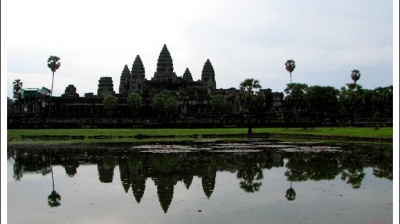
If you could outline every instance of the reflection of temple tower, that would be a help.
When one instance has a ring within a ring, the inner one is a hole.
[[[157,186],[157,191],[160,203],[161,206],[165,214],[166,213],[167,213],[169,207],[172,201],[174,190],[174,186],[176,182],[169,175],[161,176],[161,175],[157,177],[159,178],[154,178],[155,185]]]
[[[207,85],[210,91],[216,89],[216,86],[215,75],[213,67],[209,59],[208,58],[203,67],[201,79],[204,84],[208,84]]]
[[[79,167],[79,162],[75,160],[67,160],[62,164],[64,167],[66,172],[69,177],[73,177],[77,172],[77,168]]]
[[[174,73],[173,62],[170,53],[168,50],[166,45],[164,43],[164,45],[160,53],[157,64],[157,70],[154,75],[153,79],[156,80],[161,81],[168,80],[166,81],[171,81],[175,80],[178,76]]]
[[[129,169],[128,164],[126,159],[120,159],[119,162],[120,178],[124,189],[126,194],[129,190],[131,181]]]
[[[138,203],[140,203],[145,191],[146,184],[147,174],[146,168],[142,165],[146,164],[145,159],[140,153],[133,153],[133,152],[129,154],[128,164],[129,174],[129,183],[131,186],[133,195]]]
[[[109,165],[103,162],[105,161],[101,160],[100,160],[98,164],[98,168],[99,178],[102,183],[111,183],[113,179],[113,177],[115,165]]]
[[[146,185],[146,176],[143,174],[137,173],[133,173],[132,176],[132,183],[131,181],[132,187],[132,191],[135,198],[139,204],[144,194],[145,189]]]
[[[212,167],[210,166],[204,169],[209,172],[204,172],[202,176],[202,184],[203,190],[208,199],[210,197],[214,190],[215,186],[216,174],[216,170],[212,169]]]
[[[191,185],[193,180],[193,175],[191,174],[187,174],[189,175],[185,175],[184,179],[183,177],[183,182],[187,190],[188,189],[189,189]]]

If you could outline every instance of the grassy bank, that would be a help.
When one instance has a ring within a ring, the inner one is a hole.
[[[7,130],[7,139],[8,143],[34,143],[38,141],[67,142],[79,142],[83,143],[98,142],[132,142],[143,141],[143,139],[151,139],[151,141],[157,141],[157,139],[161,139],[165,140],[169,138],[173,140],[183,140],[197,138],[213,138],[217,137],[234,138],[242,138],[247,136],[247,128],[213,128],[209,129],[11,129]],[[379,141],[383,140],[389,142],[393,137],[393,128],[378,128],[380,129],[371,128],[338,127],[340,128],[310,128],[306,129],[300,128],[253,128],[254,136],[264,137],[268,135],[272,138],[280,138],[284,139],[289,138],[320,139],[326,139],[333,140],[337,139],[353,141],[359,139],[359,141]]]

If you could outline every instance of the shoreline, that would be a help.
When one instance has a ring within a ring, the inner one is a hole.
[[[158,135],[138,134],[131,136],[96,135],[92,136],[76,135],[21,135],[19,139],[13,139],[7,143],[8,146],[15,145],[40,145],[63,144],[67,145],[88,144],[135,144],[158,143],[172,143],[176,142],[189,144],[198,142],[215,141],[225,142],[250,141],[291,142],[289,141],[298,142],[311,142],[322,143],[326,142],[331,143],[360,143],[383,144],[393,144],[393,138],[366,137],[350,136],[335,136],[311,134],[300,134],[278,133],[253,133],[251,134],[209,134],[169,135]]]

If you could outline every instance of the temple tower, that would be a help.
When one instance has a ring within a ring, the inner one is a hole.
[[[76,91],[77,90],[76,87],[72,84],[71,84],[67,86],[65,90],[65,93],[60,96],[63,97],[69,97],[78,98],[79,96],[78,92],[77,94]]]
[[[193,79],[191,74],[188,68],[187,67],[183,75],[183,80],[187,82],[193,82]]]
[[[160,53],[157,64],[157,70],[154,75],[153,79],[156,80],[161,81],[166,80],[171,81],[176,79],[177,77],[175,73],[174,74],[173,62],[169,51],[168,50],[166,45],[164,43],[164,45]]]
[[[115,93],[113,89],[113,82],[112,77],[101,77],[99,80],[97,95],[100,97],[104,97],[110,94],[113,95],[115,95]]]
[[[129,92],[133,92],[131,91],[137,92],[141,94],[143,90],[145,82],[145,70],[141,59],[139,55],[137,55],[133,63],[131,73],[130,87]]]
[[[202,82],[208,86],[209,90],[215,90],[216,88],[215,74],[214,71],[213,67],[209,59],[208,58],[203,67],[202,74],[201,78]]]
[[[130,73],[129,69],[127,65],[125,65],[123,70],[121,74],[119,89],[119,93],[122,95],[127,95],[129,91],[130,87],[131,71]]]

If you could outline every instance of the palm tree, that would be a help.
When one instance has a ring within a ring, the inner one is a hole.
[[[22,108],[21,107],[22,103],[21,105],[21,91],[23,84],[20,79],[16,79],[15,81],[14,79],[13,86],[13,95],[14,93],[13,97],[16,99],[18,99],[19,109],[19,114],[21,115]]]
[[[361,74],[359,71],[359,70],[353,70],[351,74],[351,77],[355,84],[360,78]]]
[[[238,94],[238,100],[241,107],[241,111],[243,114],[247,114],[247,121],[249,125],[248,132],[248,134],[251,134],[252,132],[251,124],[250,111],[254,105],[254,102],[256,98],[256,96],[254,92],[261,88],[261,85],[260,85],[258,80],[252,79],[246,79],[241,83],[240,84],[240,91]]]
[[[290,83],[292,83],[292,75],[291,75],[294,70],[296,66],[295,65],[295,61],[293,60],[287,60],[286,64],[285,62],[286,69],[290,74]]]
[[[51,193],[48,197],[48,203],[50,207],[56,207],[62,204],[59,202],[61,201],[61,197],[55,190],[54,183],[54,179],[52,167],[51,161],[50,164],[52,179],[53,189]]]
[[[13,88],[14,98],[20,99],[18,98],[20,98],[20,91],[22,88],[23,83],[22,83],[20,79],[15,79],[17,80],[14,80],[13,84]]]
[[[353,83],[348,83],[346,84],[347,88],[342,86],[341,91],[339,98],[339,104],[341,107],[342,112],[343,112],[349,116],[350,116],[350,121],[352,126],[353,126],[355,119],[358,117],[362,107],[364,103],[363,95],[365,91],[362,87],[362,86],[356,83],[360,78],[361,74],[358,70],[353,70],[351,74],[351,77],[353,81]]]
[[[54,74],[59,67],[60,67],[61,63],[59,62],[60,58],[57,56],[50,56],[48,59],[48,67],[51,69],[52,73],[52,81],[50,97],[49,117],[50,119],[51,109],[51,102],[53,90]]]

